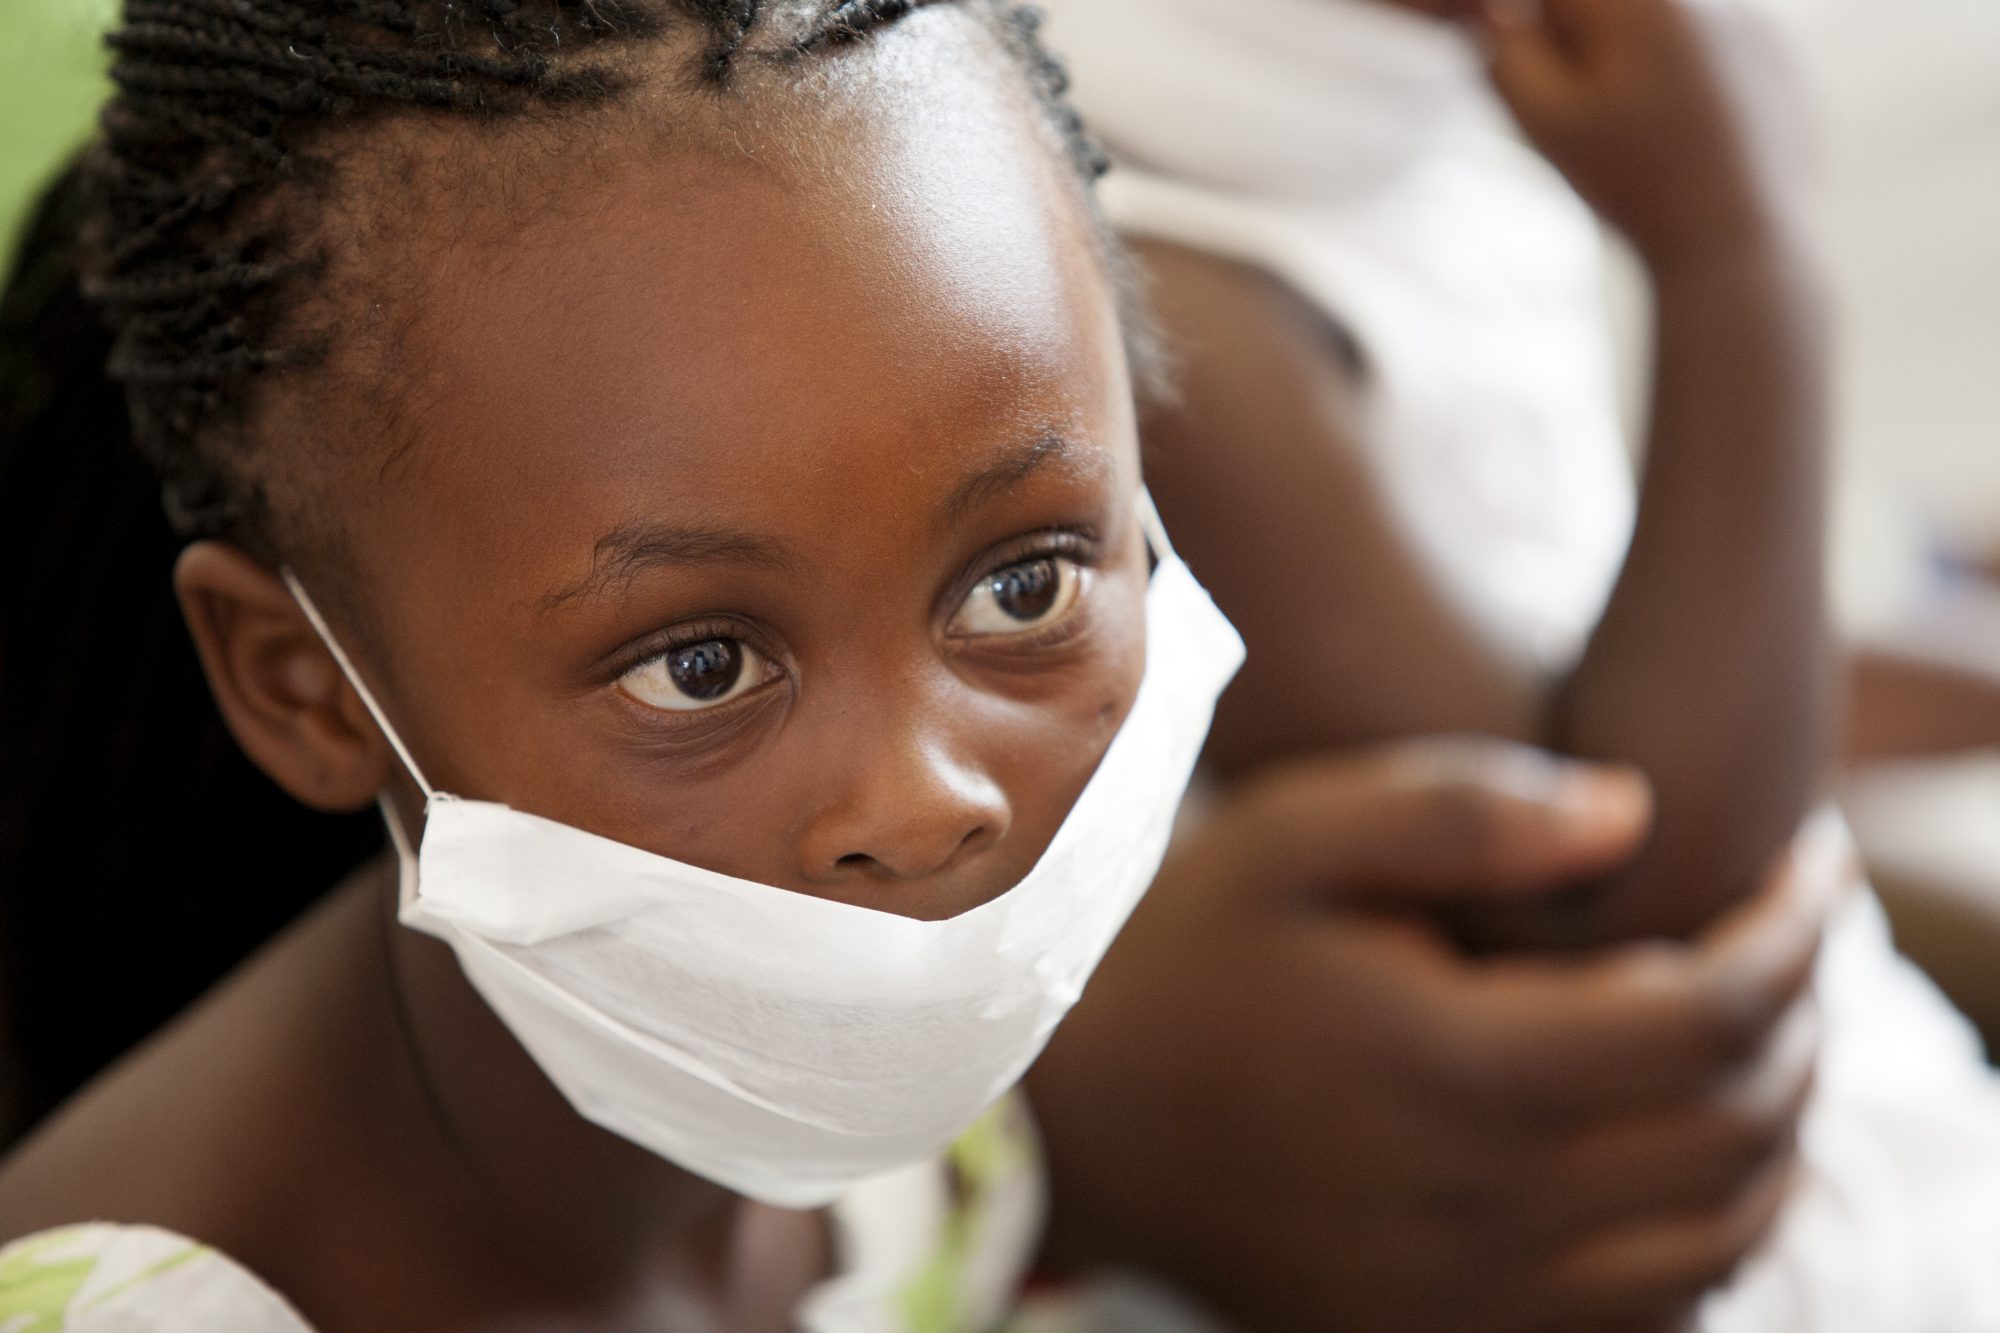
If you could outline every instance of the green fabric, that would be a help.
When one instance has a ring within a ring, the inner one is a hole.
[[[63,1333],[70,1316],[108,1304],[156,1278],[214,1252],[208,1247],[190,1242],[99,1291],[80,1307],[78,1297],[105,1260],[100,1248],[93,1248],[76,1258],[56,1258],[55,1252],[72,1251],[102,1236],[107,1228],[80,1226],[45,1232],[8,1248],[0,1262],[0,1328],[9,1333]]]
[[[1037,1168],[1008,1124],[1009,1104],[1003,1103],[992,1108],[953,1144],[948,1159],[963,1192],[946,1221],[946,1231],[939,1249],[903,1290],[900,1305],[910,1333],[974,1333],[962,1326],[961,1306],[965,1284],[965,1270],[979,1242],[981,1213],[991,1193],[1012,1174]]]
[[[115,9],[116,0],[0,0],[0,256],[11,258],[25,216],[42,187],[89,132],[109,84],[104,73],[108,61],[100,37]]]
[[[95,1256],[66,1260],[48,1259],[48,1251],[62,1246],[77,1234],[74,1229],[51,1232],[13,1250],[0,1265],[0,1325],[13,1330],[16,1321],[26,1318],[17,1333],[62,1333],[68,1311],[99,1262]]]

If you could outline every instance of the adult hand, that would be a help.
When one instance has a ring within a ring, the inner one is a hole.
[[[1405,743],[1365,755],[1297,763],[1234,792],[1181,845],[1028,1084],[1046,1136],[1056,1205],[1049,1255],[1059,1265],[1140,1267],[1182,1285],[1245,1329],[1479,1333],[1670,1328],[1757,1243],[1782,1203],[1817,1039],[1807,986],[1822,927],[1843,877],[1844,845],[1808,837],[1760,895],[1693,943],[1645,944],[1583,957],[1471,959],[1426,919],[1438,902],[1529,897],[1602,872],[1629,856],[1645,833],[1649,802],[1637,777],[1498,742],[1459,739]]]

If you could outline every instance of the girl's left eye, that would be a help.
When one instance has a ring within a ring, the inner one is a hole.
[[[1057,556],[1046,556],[1010,565],[983,578],[961,604],[951,624],[951,633],[968,637],[1016,634],[1031,631],[1060,621],[1074,605],[1080,586],[1080,571],[1073,561]]]
[[[765,657],[741,639],[720,637],[675,646],[635,666],[618,679],[619,688],[636,700],[651,707],[673,711],[696,711],[716,707],[756,688],[768,679],[774,669]]]

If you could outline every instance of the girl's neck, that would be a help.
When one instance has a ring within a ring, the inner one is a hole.
[[[342,942],[368,980],[365,1028],[376,1039],[356,1044],[347,1082],[367,1148],[412,1213],[423,1218],[471,1289],[498,1297],[498,1307],[677,1310],[676,1328],[695,1325],[702,1310],[721,1329],[787,1328],[790,1309],[827,1270],[827,1247],[821,1219],[755,1206],[584,1120],[564,1099],[473,989],[447,945],[394,923],[395,866],[385,858],[341,892],[352,900],[338,905]]]

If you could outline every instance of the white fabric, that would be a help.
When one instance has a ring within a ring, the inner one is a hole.
[[[1630,532],[1633,488],[1621,436],[1596,225],[1565,185],[1513,138],[1465,40],[1438,22],[1358,0],[1052,0],[1049,41],[1072,65],[1080,107],[1121,163],[1103,185],[1106,208],[1120,228],[1262,267],[1311,298],[1356,336],[1366,361],[1362,439],[1417,547],[1471,615],[1555,665],[1572,654],[1600,611]]]
[[[1983,1061],[1978,1037],[1919,971],[1894,952],[1881,908],[1866,895],[1835,926],[1819,965],[1817,984],[1825,1028],[1818,1087],[1802,1127],[1803,1168],[1795,1196],[1766,1252],[1748,1264],[1731,1287],[1712,1296],[1702,1314],[1701,1333],[1992,1333],[2000,1329],[2000,1085]]]
[[[1462,46],[1432,22],[1357,0],[1049,0],[1052,45],[1069,60],[1085,112],[1125,163],[1106,184],[1109,209],[1121,227],[1262,267],[1312,299],[1357,337],[1372,370],[1370,448],[1414,535],[1471,607],[1559,662],[1577,651],[1615,575],[1632,519],[1631,481],[1619,432],[1596,232],[1569,190],[1506,138]],[[1805,1170],[1790,1210],[1768,1249],[1704,1309],[1703,1333],[2000,1333],[2000,1092],[1968,1026],[1892,947],[1878,907],[1867,897],[1838,926],[1818,973],[1826,1020],[1821,1083],[1802,1130]],[[1162,1333],[1172,1326],[1155,1307],[1140,1321],[1105,1326]],[[1394,170],[1390,138],[1409,156]],[[1315,152],[1354,163],[1304,162]]]
[[[784,1208],[823,1207],[863,1180],[934,1158],[1017,1083],[1064,1016],[1157,871],[1218,696],[1242,659],[1242,643],[1150,521],[1157,562],[1147,596],[1146,668],[1135,702],[1097,769],[1035,867],[1005,894],[947,921],[919,921],[714,873],[501,805],[434,792],[396,741],[429,800],[421,847],[414,857],[397,829],[404,874],[402,921],[451,944],[468,978],[581,1115],[737,1193]],[[295,581],[292,589],[393,741],[395,730]]]
[[[1946,758],[1877,763],[1849,774],[1841,784],[1840,801],[1872,861],[1885,867],[1883,874],[1913,877],[1932,886],[1983,886],[2000,881],[2000,750],[1978,750]]]
[[[1059,0],[1048,6],[1050,42],[1080,76],[1072,94],[1092,127],[1129,162],[1191,184],[1315,205],[1358,198],[1393,185],[1428,148],[1451,142],[1462,125],[1485,115],[1473,50],[1451,30],[1396,9],[1306,0]]]

